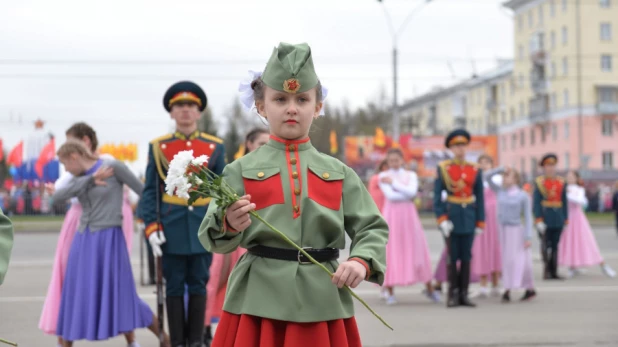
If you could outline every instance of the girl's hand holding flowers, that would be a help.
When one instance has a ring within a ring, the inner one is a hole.
[[[226,220],[229,226],[235,230],[240,232],[248,228],[251,224],[250,214],[249,213],[255,209],[256,205],[250,202],[251,195],[244,195],[237,201],[232,204],[227,208],[226,215]]]

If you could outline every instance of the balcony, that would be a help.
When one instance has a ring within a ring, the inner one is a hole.
[[[597,105],[597,110],[598,114],[603,116],[612,115],[618,115],[618,102],[599,102]]]
[[[548,96],[539,96],[530,100],[529,105],[529,118],[532,123],[537,124],[544,123],[548,122],[550,117],[549,108],[549,100]]]
[[[544,42],[544,34],[541,32],[532,35],[529,42],[529,47],[530,57],[532,61],[536,64],[543,65],[545,64],[546,56],[546,52]]]
[[[534,78],[531,82],[531,88],[535,94],[540,95],[544,95],[548,93],[549,91],[549,81],[548,81],[544,79],[538,79],[534,80]]]

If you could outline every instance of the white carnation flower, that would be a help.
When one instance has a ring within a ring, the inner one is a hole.
[[[176,154],[170,163],[166,179],[165,178],[166,188],[166,193],[170,195],[176,195],[182,198],[189,198],[188,190],[192,187],[186,175],[188,165],[194,160],[193,155],[193,150],[189,151],[182,151]]]
[[[204,163],[208,163],[209,157],[206,155],[202,155],[192,160],[192,164],[198,166],[200,166],[204,164]]]

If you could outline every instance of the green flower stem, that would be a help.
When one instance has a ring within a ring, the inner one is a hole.
[[[4,339],[0,338],[0,342],[13,346],[18,346],[18,344]]]

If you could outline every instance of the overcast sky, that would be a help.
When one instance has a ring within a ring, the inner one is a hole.
[[[139,143],[141,159],[133,168],[144,167],[148,140],[167,132],[172,124],[162,105],[162,97],[167,87],[179,80],[190,79],[201,85],[219,122],[224,122],[226,111],[237,96],[238,83],[246,76],[249,69],[262,69],[273,49],[281,41],[293,43],[306,42],[311,46],[318,76],[329,89],[328,102],[335,106],[345,103],[354,108],[376,99],[381,89],[392,96],[392,41],[384,11],[377,0],[323,0],[301,1],[282,0],[170,1],[149,0],[73,1],[54,0],[26,1],[0,1],[0,134],[7,150],[33,130],[33,121],[40,117],[47,122],[46,129],[61,136],[69,125],[77,121],[86,121],[95,127],[103,142],[133,141]],[[429,90],[433,85],[446,85],[471,76],[473,65],[479,73],[494,67],[498,58],[511,58],[513,49],[511,13],[496,0],[434,0],[416,14],[399,37],[399,102]],[[394,27],[398,28],[405,16],[423,0],[384,0],[384,6],[390,14]]]

